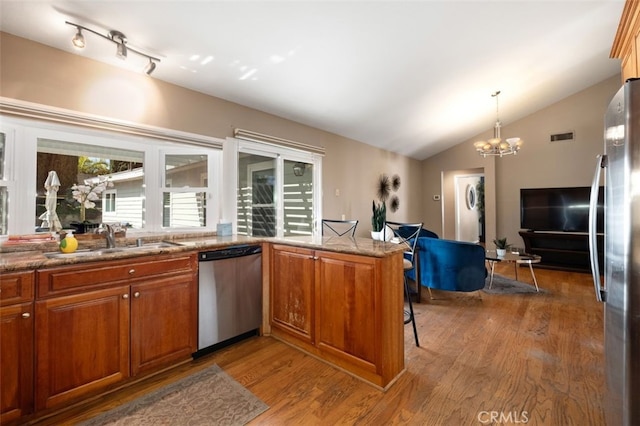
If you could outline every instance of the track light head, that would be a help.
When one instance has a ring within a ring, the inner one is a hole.
[[[127,40],[126,36],[122,33],[115,30],[109,31],[109,38],[115,42],[116,42],[117,46],[116,56],[122,59],[126,59],[128,51],[126,45]]]
[[[85,47],[85,40],[80,27],[77,27],[77,32],[73,38],[72,37],[72,42],[73,46],[79,49],[81,49]]]
[[[144,72],[148,75],[151,75],[154,71],[156,68],[156,64],[153,60],[149,59],[149,62],[145,68]]]

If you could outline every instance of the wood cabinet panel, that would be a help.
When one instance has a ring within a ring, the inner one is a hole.
[[[17,272],[0,274],[0,306],[5,306],[32,301],[34,298],[34,284],[35,276],[34,272],[31,271],[27,272]]]
[[[131,371],[134,376],[138,374],[172,362],[189,358],[197,349],[197,292],[194,274],[183,274],[165,278],[155,279],[148,282],[132,285],[131,314]]]
[[[37,346],[36,369],[37,384],[36,391],[36,410],[59,406],[79,396],[102,389],[129,376],[129,286],[120,286],[96,291],[48,299],[36,302],[36,328]]]
[[[33,364],[34,354],[33,329],[34,325],[33,318],[33,302],[0,307],[0,424],[4,424],[15,420],[31,412],[33,408]],[[5,277],[1,278],[3,285]]]
[[[380,315],[377,314],[379,291],[376,287],[379,281],[376,276],[375,259],[359,256],[350,256],[323,252],[317,259],[317,277],[315,289],[317,305],[316,338],[318,348],[357,363],[362,367],[375,372],[379,360],[378,341],[379,337],[376,332]]]
[[[312,250],[276,245],[273,249],[271,259],[271,318],[272,326],[280,329],[299,339],[314,345],[314,305],[313,282],[315,278],[315,267],[314,254]]]
[[[149,256],[141,258],[117,260],[106,262],[91,262],[76,266],[47,269],[38,271],[38,298],[77,293],[81,291],[112,286],[118,282],[128,282],[133,279],[148,277],[163,273],[189,273],[193,271],[194,260],[193,255],[187,253],[163,257],[155,256]]]

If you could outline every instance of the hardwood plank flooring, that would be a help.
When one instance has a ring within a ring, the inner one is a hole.
[[[433,300],[423,291],[423,303],[414,304],[421,346],[416,348],[410,325],[405,326],[405,353],[407,370],[387,392],[382,392],[351,376],[270,337],[255,337],[184,365],[113,394],[36,423],[41,424],[72,424],[86,419],[170,382],[215,363],[271,407],[250,425],[380,425],[384,424],[437,425],[525,424],[530,425],[604,425],[603,401],[604,385],[603,362],[603,306],[596,301],[590,275],[536,268],[536,276],[544,294],[503,294],[434,292]],[[497,265],[497,272],[514,278],[513,265]],[[527,269],[521,268],[519,275],[521,281],[533,283]]]

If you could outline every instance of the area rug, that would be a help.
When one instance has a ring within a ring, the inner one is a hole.
[[[235,425],[244,425],[268,409],[269,407],[218,367],[215,365],[168,385],[151,393],[95,417],[81,424],[85,426],[110,425]]]
[[[486,283],[483,291],[490,294],[518,294],[537,293],[534,285],[514,280],[498,274],[494,274],[492,288],[489,288],[490,276],[486,278]],[[547,293],[541,287],[539,293]]]

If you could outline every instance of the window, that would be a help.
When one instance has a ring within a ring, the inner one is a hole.
[[[159,231],[168,228],[207,228],[214,230],[219,217],[218,204],[222,152],[217,145],[195,147],[190,145],[170,141],[117,133],[3,116],[3,125],[0,134],[0,154],[3,158],[0,179],[0,234],[14,233],[23,234],[49,230],[43,224],[43,214],[47,212],[45,181],[50,171],[56,171],[60,184],[55,199],[55,209],[63,229],[73,229],[75,224],[86,222],[97,225],[102,222],[125,224],[131,230]],[[5,166],[12,163],[7,161],[6,125],[15,126],[15,162],[22,166],[14,169],[16,176],[9,180]],[[106,186],[94,192],[82,208],[80,202],[81,196],[73,193],[73,185],[91,189],[106,182]],[[8,214],[15,207],[20,205],[20,214]]]
[[[165,153],[164,158],[163,213],[162,222],[164,227],[207,227],[207,189],[209,162],[208,156],[201,154],[173,154]]]
[[[55,209],[63,228],[85,229],[78,224],[87,223],[97,225],[103,222],[118,222],[130,228],[143,228],[144,218],[143,202],[144,198],[144,151],[137,151],[109,146],[100,146],[42,138],[37,139],[37,172],[36,211],[36,230],[42,229],[42,219],[47,210],[45,202],[47,195],[44,183],[50,170],[56,171],[60,182]],[[116,210],[115,191],[121,192],[122,201]],[[109,200],[113,199],[108,211],[104,203],[107,198],[105,190],[110,191]]]
[[[0,133],[0,234],[8,234],[8,220],[9,214],[8,210],[9,190],[11,183],[8,178],[5,165],[8,161],[7,155],[8,147],[7,139],[5,133]]]
[[[225,149],[230,145],[237,149],[237,199],[235,215],[237,219],[237,233],[241,235],[258,236],[320,235],[316,219],[321,217],[321,208],[320,195],[316,189],[320,180],[321,156],[294,149],[256,142],[228,140]]]
[[[116,211],[116,191],[114,190],[112,191],[105,191],[103,201],[104,210],[104,214],[111,213],[115,213]]]

